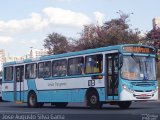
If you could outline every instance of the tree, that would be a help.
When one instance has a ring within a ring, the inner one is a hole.
[[[153,29],[147,33],[146,40],[148,41],[149,45],[153,46],[158,49],[160,49],[160,28],[156,29]]]
[[[131,28],[130,30],[128,23],[127,25],[127,20],[129,16],[124,14],[125,15],[121,15],[121,17],[117,19],[113,19],[110,21],[105,22],[102,26],[96,25],[93,24],[84,26],[84,28],[82,31],[81,36],[79,40],[77,40],[77,45],[76,49],[79,50],[94,48],[106,46],[112,45],[123,44],[137,44],[141,40],[139,36],[140,33],[137,28],[134,32]]]
[[[60,34],[53,32],[53,33],[48,35],[46,39],[44,41],[44,46],[47,50],[48,48],[48,54],[56,54],[65,53],[70,51],[70,47],[69,42],[68,42],[66,37]]]
[[[51,54],[56,54],[63,53],[71,51],[76,51],[88,49],[101,47],[113,45],[122,44],[137,44],[141,41],[145,41],[143,39],[139,37],[140,32],[138,29],[132,30],[129,25],[128,22],[129,15],[124,13],[120,11],[120,18],[114,19],[113,19],[110,21],[106,21],[102,26],[94,24],[86,25],[85,24],[84,28],[80,34],[80,38],[76,40],[72,39],[73,42],[72,43],[67,41],[67,38],[57,33],[53,33],[47,36],[47,37],[44,42],[45,42],[44,47],[48,49],[50,55]]]

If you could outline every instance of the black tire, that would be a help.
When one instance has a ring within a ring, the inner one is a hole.
[[[120,101],[122,102],[118,102],[118,106],[122,109],[128,109],[130,106],[132,102],[130,101]]]
[[[95,91],[90,91],[87,95],[87,106],[88,106],[94,109],[98,109],[102,107],[103,104],[99,101],[99,96],[97,92]]]
[[[37,102],[37,97],[35,92],[30,92],[28,96],[28,100],[27,103],[28,107],[33,108],[34,108],[38,107],[43,106],[43,105]]]
[[[68,102],[55,102],[54,104],[56,108],[63,108],[67,106],[68,104]]]

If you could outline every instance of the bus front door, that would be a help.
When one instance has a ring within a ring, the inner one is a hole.
[[[14,84],[15,82],[14,89],[14,99],[16,103],[22,103],[23,102],[23,98],[24,94],[23,96],[23,91],[24,83],[23,85],[24,77],[24,65],[20,65],[22,66],[16,66],[15,69],[15,80]]]
[[[118,57],[118,53],[114,53],[110,54],[106,54],[106,68],[107,66],[106,73],[107,71],[106,78],[106,88],[107,98],[105,99],[110,100],[118,100],[118,60],[119,62]]]

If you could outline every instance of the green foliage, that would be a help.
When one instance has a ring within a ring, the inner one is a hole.
[[[51,54],[57,54],[64,53],[68,52],[70,47],[69,46],[69,42],[68,42],[66,37],[60,34],[56,33],[52,33],[51,35],[50,33],[44,41],[44,46],[47,50],[48,48],[48,53]]]

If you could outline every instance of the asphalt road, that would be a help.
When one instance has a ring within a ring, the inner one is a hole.
[[[0,105],[0,120],[160,120],[160,101],[156,102],[134,102],[129,109],[123,110],[118,107],[119,106],[113,105],[115,106],[107,105],[109,104],[104,105],[102,109],[91,109],[87,107],[85,107],[85,105],[81,103],[71,103],[65,108],[56,108],[52,106],[49,104],[45,104],[44,107],[40,108],[28,108],[26,104],[18,104],[7,102],[1,102]]]

